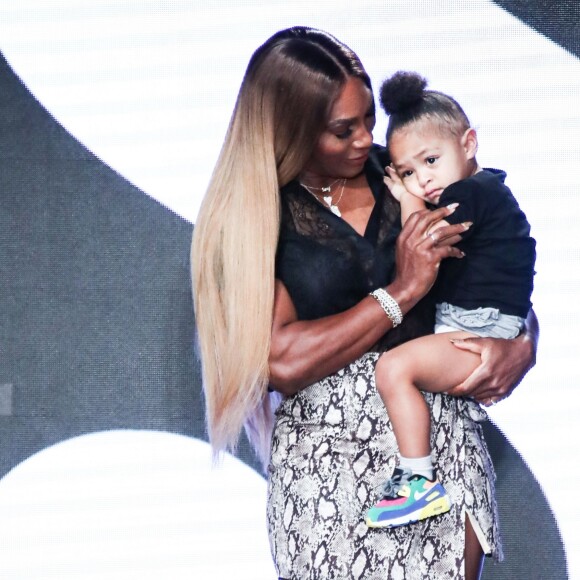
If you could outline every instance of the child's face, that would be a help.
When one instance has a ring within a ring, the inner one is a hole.
[[[432,204],[436,204],[446,187],[475,173],[478,165],[474,161],[477,148],[477,139],[474,129],[469,129],[460,137],[442,131],[435,123],[428,121],[419,121],[393,132],[389,142],[389,147],[392,163],[408,191],[412,194]]]

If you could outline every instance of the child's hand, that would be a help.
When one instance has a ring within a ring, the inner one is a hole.
[[[385,173],[384,182],[392,195],[401,205],[401,220],[403,225],[412,214],[425,209],[425,202],[421,198],[416,196],[407,190],[402,180],[392,165],[385,167]]]
[[[404,195],[409,194],[404,185],[401,179],[392,165],[385,167],[386,174],[384,178],[384,182],[392,195],[397,201],[401,202]]]

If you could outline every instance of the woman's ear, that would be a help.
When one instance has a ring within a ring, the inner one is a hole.
[[[464,150],[466,154],[466,159],[471,159],[475,158],[478,149],[478,145],[477,134],[474,128],[470,128],[466,130],[461,139],[461,143]]]

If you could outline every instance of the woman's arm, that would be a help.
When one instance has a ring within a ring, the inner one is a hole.
[[[510,340],[487,338],[471,338],[453,342],[457,348],[480,354],[482,360],[480,366],[462,383],[448,392],[455,396],[470,396],[488,406],[496,403],[510,395],[530,369],[535,365],[537,348],[539,336],[539,326],[537,318],[534,312],[530,310],[526,322],[525,330],[516,339]]]
[[[271,348],[269,360],[270,380],[272,387],[286,395],[297,392],[313,382],[335,372],[363,354],[392,327],[392,323],[374,298],[366,297],[359,303],[345,312],[312,321],[298,321],[293,303],[284,285],[278,281],[276,285]],[[462,224],[451,225],[438,230],[430,236],[426,236],[433,224],[453,212],[451,208],[441,208],[435,211],[424,210],[411,216],[398,238],[396,250],[396,274],[392,283],[386,288],[405,314],[428,292],[435,280],[441,260],[448,257],[461,258],[463,253],[453,247],[466,227]]]

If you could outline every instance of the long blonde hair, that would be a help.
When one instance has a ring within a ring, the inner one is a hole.
[[[209,439],[216,454],[225,449],[235,450],[243,425],[250,441],[265,466],[268,458],[272,425],[272,402],[268,394],[268,366],[273,314],[276,251],[280,225],[280,188],[297,177],[309,159],[326,124],[333,104],[348,76],[358,76],[370,87],[369,79],[355,54],[329,34],[305,27],[294,27],[275,34],[254,53],[247,68],[222,148],[195,225],[191,255],[194,300]]]

